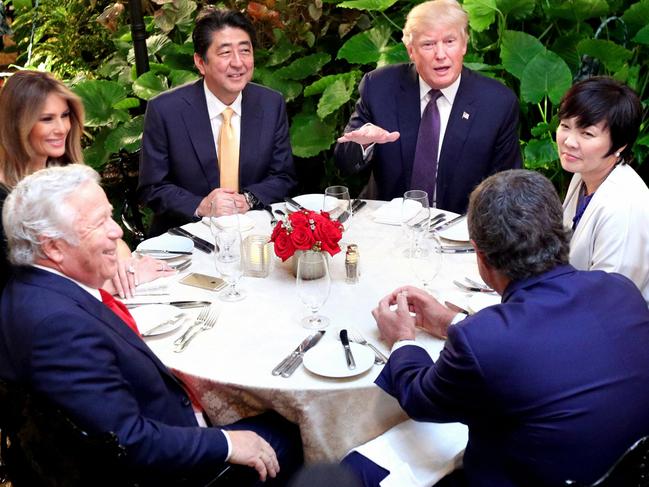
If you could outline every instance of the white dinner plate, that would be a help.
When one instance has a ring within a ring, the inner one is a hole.
[[[216,218],[216,225],[222,229],[227,229],[234,228],[237,224],[237,218],[238,220],[239,228],[241,232],[245,232],[254,228],[255,224],[254,220],[248,216],[243,214],[241,215],[229,215],[223,216]],[[209,227],[210,223],[210,219],[207,217],[203,217],[202,222]]]
[[[467,309],[470,313],[474,314],[487,307],[501,303],[501,296],[496,294],[486,293],[477,293],[473,294],[467,298]]]
[[[470,240],[467,222],[467,218],[464,218],[455,224],[449,227],[438,232],[439,236],[447,240],[458,242],[469,242]],[[448,217],[447,221],[452,218]]]
[[[160,325],[166,321],[170,320],[178,315],[184,313],[181,309],[171,305],[163,304],[152,304],[135,307],[129,310],[134,318],[139,330],[142,335],[147,335],[149,331]],[[153,336],[168,333],[180,327],[185,320],[181,318],[157,329],[149,336]]]
[[[356,364],[356,369],[349,369],[346,362],[344,349],[342,345],[339,341],[326,341],[320,343],[306,352],[304,356],[303,361],[305,368],[311,372],[325,377],[340,378],[350,377],[362,374],[368,370],[373,366],[375,356],[371,349],[365,346],[355,343],[350,343],[350,347]]]
[[[306,194],[292,198],[298,203],[309,210],[316,211],[322,211],[323,209],[323,203],[325,203],[324,207],[324,211],[329,212],[337,207],[338,203],[338,199],[328,195],[325,200],[324,194]],[[287,203],[286,208],[291,212],[295,211],[295,208],[291,205]]]
[[[162,250],[188,252],[192,252],[194,247],[193,241],[186,237],[178,236],[167,234],[162,234],[162,235],[143,241],[138,245],[136,250]],[[147,253],[145,254],[157,259],[173,259],[179,257],[179,254],[167,253]]]

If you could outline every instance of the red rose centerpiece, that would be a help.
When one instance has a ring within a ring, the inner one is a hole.
[[[275,254],[284,261],[293,256],[296,251],[313,251],[317,252],[326,251],[332,256],[341,251],[338,243],[342,237],[343,226],[340,222],[332,220],[327,212],[317,212],[306,210],[300,210],[289,215],[286,219],[278,221],[274,228],[270,239],[274,244]]]

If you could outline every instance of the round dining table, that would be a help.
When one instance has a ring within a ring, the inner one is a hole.
[[[194,249],[191,266],[170,279],[164,296],[137,296],[136,301],[201,300],[213,302],[219,309],[219,317],[214,327],[201,333],[181,352],[176,352],[173,343],[193,320],[175,331],[146,339],[147,343],[165,364],[182,377],[196,394],[213,424],[225,424],[272,409],[300,426],[306,462],[338,461],[352,448],[376,437],[407,418],[396,400],[377,387],[374,382],[382,367],[376,364],[363,373],[345,378],[329,378],[310,372],[302,365],[288,378],[272,375],[271,370],[312,332],[302,327],[299,320],[309,313],[296,293],[296,279],[290,262],[283,262],[271,253],[273,263],[268,278],[242,276],[238,285],[248,296],[237,302],[219,301],[218,293],[189,286],[178,282],[188,273],[193,272],[218,276],[213,255]],[[384,202],[368,201],[366,206],[353,216],[342,238],[341,251],[329,259],[331,291],[320,312],[330,319],[330,324],[317,347],[327,342],[337,342],[340,328],[354,329],[388,356],[390,351],[381,340],[371,312],[380,299],[401,285],[419,285],[410,261],[403,253],[409,243],[401,226],[377,223],[373,214]],[[448,300],[465,307],[472,296],[452,283],[467,277],[479,280],[475,254],[470,253],[443,254],[442,268],[432,284],[432,293],[443,301]],[[345,279],[345,247],[352,243],[358,245],[360,277],[357,283],[349,284]],[[271,235],[271,215],[265,211],[251,211],[246,214],[255,225],[242,235]],[[445,343],[419,330],[417,340],[435,360]],[[200,221],[182,227],[194,235],[214,242],[209,226]],[[343,346],[330,360],[344,360]],[[200,310],[188,309],[189,318],[195,318]],[[283,204],[273,206],[286,210]]]

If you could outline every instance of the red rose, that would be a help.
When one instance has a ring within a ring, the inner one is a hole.
[[[308,226],[308,218],[309,218],[307,213],[303,211],[299,211],[293,213],[289,215],[289,220],[293,228],[300,226],[304,227]]]
[[[271,240],[274,242],[274,250],[276,255],[282,259],[282,261],[285,261],[295,253],[295,247],[292,240],[290,235],[285,230],[273,233],[275,237]]]
[[[331,219],[324,217],[327,215],[318,215],[316,227],[314,234],[315,238],[321,242],[321,248],[332,256],[339,252],[340,250],[338,243],[342,237],[342,226],[339,222],[330,220]]]
[[[300,226],[294,225],[293,230],[291,234],[291,239],[296,249],[303,250],[309,250],[312,248],[315,241],[313,234],[311,230],[308,226]]]

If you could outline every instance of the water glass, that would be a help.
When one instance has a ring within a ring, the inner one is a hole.
[[[422,190],[411,190],[404,193],[402,205],[401,224],[405,231],[408,237],[409,245],[404,254],[407,257],[417,250],[423,237],[427,235],[430,223],[430,212],[427,192]]]
[[[342,223],[345,230],[347,230],[351,224],[352,218],[352,204],[348,188],[344,186],[336,185],[338,186],[330,186],[325,189],[323,204],[323,210],[328,211],[332,219],[335,219]]]
[[[301,320],[303,327],[313,330],[320,330],[326,328],[329,324],[329,320],[327,317],[317,314],[328,298],[330,291],[331,284],[327,258],[322,254],[324,253],[307,251],[300,255],[297,263],[296,282],[297,293],[300,299],[310,312],[311,314],[305,317]]]
[[[437,235],[434,234],[420,240],[418,247],[414,249],[409,258],[411,269],[416,277],[420,280],[425,290],[432,295],[432,285],[434,280],[440,272],[443,262],[443,256],[441,243]]]

